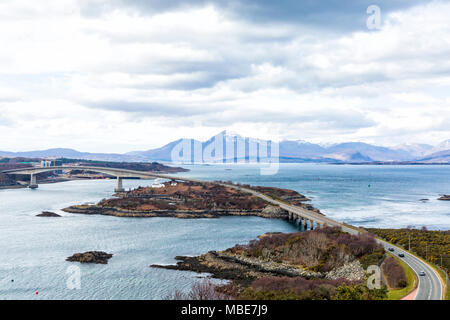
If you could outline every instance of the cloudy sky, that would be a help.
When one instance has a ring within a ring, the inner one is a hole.
[[[299,139],[318,142],[360,141],[390,146],[407,142],[436,144],[450,137],[450,1],[390,0],[371,1],[257,0],[174,1],[170,0],[1,0],[0,8],[0,150],[19,151],[64,147],[93,152],[124,152],[149,149],[182,137],[206,139],[225,129],[237,132],[245,136],[275,139]],[[381,9],[381,24],[378,30],[368,30],[366,23],[368,6],[375,4]]]

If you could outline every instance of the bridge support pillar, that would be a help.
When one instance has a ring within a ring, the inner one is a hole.
[[[289,217],[289,219],[288,217],[289,221],[293,220],[293,216],[292,212],[290,212],[288,213]]]
[[[314,221],[312,220],[310,220],[310,230],[313,230],[314,228]]]
[[[38,184],[36,182],[36,176],[33,174],[31,174],[30,177],[30,181],[29,188],[34,189],[38,188]]]
[[[114,191],[117,192],[123,192],[126,190],[123,188],[122,179],[122,178],[118,176],[117,177],[117,185]]]

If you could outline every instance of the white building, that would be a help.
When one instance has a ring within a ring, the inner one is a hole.
[[[52,167],[52,161],[48,160],[42,160],[41,163],[41,167],[45,168],[48,167]]]

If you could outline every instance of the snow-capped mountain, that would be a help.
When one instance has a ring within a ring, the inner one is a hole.
[[[449,139],[442,142],[434,147],[427,153],[428,155],[431,154],[448,150],[450,150],[450,139]]]
[[[385,147],[359,142],[349,142],[334,144],[316,144],[301,140],[287,140],[279,142],[279,156],[280,162],[292,162],[296,163],[307,162],[332,163],[398,162],[437,163],[450,163],[450,138],[434,147],[429,145],[410,143],[394,147]],[[90,153],[77,151],[72,149],[54,149],[16,153],[12,152],[0,151],[0,157],[61,157],[92,160],[115,161],[159,161],[168,162],[172,161],[172,152],[184,139],[179,139],[161,147],[144,151],[136,151],[123,154]],[[246,147],[246,156],[248,156],[249,140],[265,145],[269,145],[268,141],[261,139],[256,139],[244,137],[234,132],[224,131],[206,141],[190,140],[191,144],[204,149],[208,146],[217,138],[222,139],[225,153],[233,152],[238,144]]]
[[[397,150],[402,150],[407,152],[413,156],[417,158],[422,157],[430,153],[433,148],[433,146],[427,144],[409,143],[404,143],[393,148]]]

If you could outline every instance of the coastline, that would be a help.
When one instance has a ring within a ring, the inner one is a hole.
[[[254,216],[272,219],[288,219],[288,214],[283,212],[275,213],[266,213],[262,210],[254,209],[256,210],[229,209],[219,210],[221,209],[211,210],[151,210],[147,211],[129,210],[118,208],[107,208],[96,205],[74,205],[60,210],[69,213],[91,215],[103,215],[119,217],[136,217],[140,218],[163,217],[170,217],[183,219],[218,218],[228,216]]]

